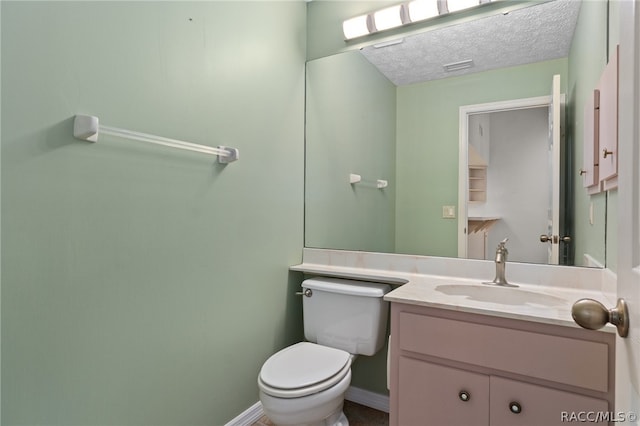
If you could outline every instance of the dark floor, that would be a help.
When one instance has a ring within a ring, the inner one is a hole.
[[[344,406],[344,412],[348,420],[350,426],[389,426],[389,418],[388,413],[383,412],[348,401],[345,401]],[[265,416],[264,416],[251,426],[273,426],[274,424]]]

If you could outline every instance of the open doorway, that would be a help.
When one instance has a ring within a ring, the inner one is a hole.
[[[554,96],[541,97],[461,107],[460,112],[459,216],[458,235],[459,257],[492,260],[499,242],[508,237],[509,260],[521,262],[558,264],[565,263],[561,254],[570,242],[570,238],[562,239],[557,236],[566,234],[560,231],[561,224],[560,151],[560,119],[561,102],[556,103],[555,110],[552,103]]]
[[[468,136],[469,198],[467,209],[468,220],[472,225],[468,227],[467,242],[467,258],[491,260],[494,255],[493,250],[504,237],[509,239],[509,260],[522,262],[547,263],[547,247],[539,241],[540,234],[546,232],[552,183],[549,160],[548,127],[548,106],[473,114],[469,116]]]

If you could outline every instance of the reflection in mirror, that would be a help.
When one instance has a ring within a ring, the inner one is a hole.
[[[471,24],[480,27],[484,18],[404,38],[401,42],[347,52],[307,62],[305,222],[305,247],[456,257],[459,253],[458,218],[470,205],[459,205],[459,114],[461,107],[494,102],[549,96],[553,75],[561,75],[561,91],[566,94],[568,119],[563,144],[563,166],[567,177],[562,183],[566,204],[563,210],[567,227],[577,226],[571,240],[576,243],[560,263],[585,265],[584,257],[595,258],[594,264],[604,264],[605,207],[597,208],[602,199],[590,199],[596,205],[589,224],[584,224],[583,200],[573,201],[574,172],[582,152],[575,147],[581,135],[579,118],[586,93],[601,71],[597,66],[606,54],[593,48],[594,39],[605,39],[590,22],[580,24],[580,19],[600,19],[606,15],[600,5],[584,18],[578,12],[590,3],[555,0],[553,13],[545,14],[535,8],[552,7],[545,3],[499,16],[502,22],[511,22],[504,30],[511,35],[524,33],[519,47],[510,45],[499,22],[494,22],[483,37],[495,36],[488,49],[499,56],[505,59],[484,61],[481,56],[473,56],[471,68],[454,69],[445,75],[415,76],[426,69],[425,61],[437,62],[436,70],[440,74],[443,65],[463,61],[465,57],[455,57],[456,52],[467,52],[462,47],[471,43],[478,50],[476,41],[480,36],[470,36],[467,30]],[[507,237],[516,244],[510,249],[510,260],[547,263],[546,245],[539,241],[545,230],[536,228],[531,246],[537,248],[534,256],[525,255],[528,250],[511,229],[500,230],[496,222],[489,233],[499,240]],[[547,173],[541,169],[537,176],[527,175],[516,164],[501,181],[515,184],[536,180],[546,186]],[[483,258],[493,258],[492,237],[487,237],[483,250]],[[512,189],[501,202],[507,203],[527,190]],[[500,216],[496,212],[476,211],[471,206],[469,216]],[[563,42],[555,32],[550,40],[544,31],[551,29],[565,31]],[[497,186],[487,183],[487,196],[498,196]],[[529,154],[519,153],[522,163],[534,162]],[[361,175],[360,182],[351,183],[350,174]],[[552,49],[536,49],[531,40]],[[389,184],[381,189],[376,183],[380,178]],[[575,205],[581,210],[579,217],[573,215]],[[430,40],[425,47],[416,37]],[[523,226],[533,228],[527,220]],[[502,117],[502,122],[515,119]],[[520,142],[526,138],[516,135]],[[540,115],[548,114],[540,108]]]
[[[466,231],[459,246],[467,246],[467,258],[490,260],[494,257],[494,249],[505,235],[509,238],[509,259],[513,261],[558,264],[558,250],[552,251],[553,241],[540,241],[541,234],[547,235],[549,225],[554,218],[548,214],[558,207],[553,201],[554,188],[551,152],[549,145],[549,106],[507,109],[488,113],[472,114],[468,116],[467,140],[468,172],[462,176],[467,179],[467,216]]]

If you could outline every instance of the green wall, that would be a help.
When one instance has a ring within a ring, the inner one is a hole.
[[[617,190],[589,196],[582,185],[582,180],[578,172],[582,166],[584,123],[584,104],[594,89],[607,62],[607,50],[612,51],[619,40],[617,10],[615,2],[593,1],[586,1],[582,4],[569,59],[568,114],[570,120],[573,150],[576,161],[573,173],[575,193],[574,201],[575,225],[574,239],[576,258],[576,264],[582,264],[582,254],[588,254],[615,272],[617,263],[617,218],[616,220]],[[593,204],[594,222],[590,223],[589,216],[590,204]],[[608,3],[611,7],[609,25],[607,25],[607,11]]]
[[[457,257],[457,220],[442,219],[442,205],[458,205],[459,106],[550,95],[552,75],[561,74],[561,80],[566,81],[567,71],[567,59],[549,61],[398,87],[397,92],[397,159],[396,232],[396,251],[403,253]]]
[[[258,400],[256,378],[263,361],[278,349],[302,338],[300,300],[293,295],[302,277],[288,272],[288,266],[300,262],[303,233],[305,3],[299,2],[2,2],[2,177],[2,423],[8,425],[222,425]],[[98,115],[102,124],[216,146],[220,144],[238,147],[241,160],[223,167],[213,157],[101,136],[95,145],[72,138],[72,118],[77,112]]]
[[[381,252],[394,252],[395,236],[395,177],[396,87],[390,82],[357,51],[339,54],[307,62],[306,167],[306,193],[312,195],[305,198],[305,246]],[[383,349],[373,356],[359,356],[352,368],[352,386],[386,395],[386,363],[387,349]],[[349,173],[361,174],[363,182],[353,185],[349,184]],[[390,185],[386,188],[377,190],[374,182],[378,179],[386,179]]]
[[[306,117],[306,193],[312,195],[305,198],[305,246],[309,247],[372,251],[377,252],[393,252],[395,240],[395,140],[396,120],[396,87],[358,52],[346,52],[308,62],[307,66]],[[361,183],[350,185],[348,176],[352,173],[362,175]],[[389,186],[383,189],[376,189],[376,179],[388,180]]]

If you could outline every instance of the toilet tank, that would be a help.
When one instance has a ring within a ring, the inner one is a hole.
[[[308,279],[302,283],[303,291],[311,290],[310,295],[303,296],[303,310],[305,338],[309,341],[323,345],[344,350],[352,354],[373,355],[383,347],[386,337],[389,303],[383,300],[383,296],[392,289],[386,284],[324,277]]]

